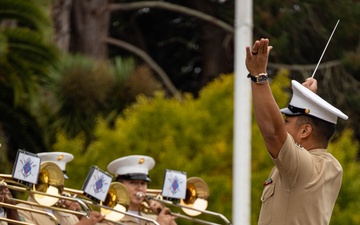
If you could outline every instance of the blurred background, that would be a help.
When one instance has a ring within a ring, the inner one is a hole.
[[[232,193],[242,191],[232,188],[234,59],[235,33],[234,26],[235,0],[128,1],[104,0],[0,0],[0,173],[11,173],[17,150],[22,149],[34,153],[52,151],[71,152],[76,158],[67,165],[66,187],[80,189],[91,167],[95,165],[104,170],[109,162],[117,158],[132,154],[144,154],[154,157],[156,164],[150,175],[153,181],[148,188],[162,188],[165,169],[184,171],[188,177],[201,177],[209,185],[210,195],[208,210],[220,213],[232,220]],[[318,0],[314,1],[284,0],[253,1],[253,40],[264,37],[269,38],[272,46],[268,69],[275,98],[281,108],[287,104],[291,95],[290,80],[295,79],[301,82],[312,75],[336,22],[340,22],[314,77],[318,80],[318,94],[348,115],[350,120],[338,122],[338,130],[329,148],[342,164],[344,169],[343,185],[333,213],[331,224],[360,224],[359,165],[360,112],[360,2],[353,0]],[[256,125],[252,125],[252,147],[251,222],[256,225],[260,206],[260,198],[264,182],[273,166]],[[208,215],[199,215],[210,221],[222,222]],[[188,221],[179,219],[178,224],[193,224]]]

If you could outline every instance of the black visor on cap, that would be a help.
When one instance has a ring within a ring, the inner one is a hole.
[[[284,108],[280,110],[280,112],[286,115],[292,116],[301,115],[309,115],[310,111],[310,110],[306,108],[302,108],[296,107],[292,105],[289,104],[287,108]]]
[[[299,108],[289,104],[288,107],[288,108],[292,113],[297,114],[295,113],[304,114],[309,114],[310,110],[306,108],[305,109],[303,108]]]
[[[118,179],[129,180],[143,180],[147,182],[151,182],[151,180],[148,175],[140,173],[130,173],[132,174],[118,175],[117,177],[117,181]]]

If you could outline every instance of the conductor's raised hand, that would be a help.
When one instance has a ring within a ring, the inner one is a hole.
[[[252,75],[256,76],[261,73],[266,73],[266,70],[268,62],[268,57],[270,52],[273,46],[269,46],[269,39],[265,38],[262,38],[262,39],[255,41],[251,50],[249,46],[246,47],[246,61],[245,59],[246,66],[248,70]]]

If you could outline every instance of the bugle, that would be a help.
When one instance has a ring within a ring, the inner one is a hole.
[[[61,170],[55,163],[47,162],[41,164],[37,185],[33,185],[33,189],[29,191],[29,187],[13,180],[11,175],[0,175],[4,180],[7,179],[7,181],[18,185],[7,185],[9,189],[28,193],[32,195],[38,203],[40,202],[44,204],[38,204],[33,202],[25,201],[18,199],[13,199],[15,202],[20,203],[39,206],[57,211],[69,213],[80,216],[84,216],[90,219],[90,205],[98,207],[103,211],[112,212],[112,215],[116,214],[127,215],[159,225],[156,221],[145,217],[135,215],[125,212],[130,202],[130,198],[126,187],[122,184],[118,182],[111,184],[110,190],[107,194],[107,198],[104,203],[107,205],[96,204],[90,199],[75,197],[78,196],[86,197],[83,192],[75,189],[65,188],[64,185],[63,174]],[[63,207],[57,207],[51,206],[57,203],[59,199],[64,200],[74,201],[78,202],[85,211],[80,212],[66,209]],[[65,192],[76,195],[74,196],[63,196],[59,194],[67,193]],[[115,220],[111,220],[105,219],[112,223],[122,224]],[[122,209],[122,205],[128,205]],[[126,190],[127,195],[124,194]],[[49,198],[44,198],[45,196]]]
[[[8,223],[9,224],[25,225],[37,225],[35,224],[29,223],[21,221],[19,221],[15,220],[2,217],[0,217],[0,221],[3,221]]]
[[[79,216],[83,216],[87,218],[90,218],[90,210],[85,203],[82,202],[82,200],[71,197],[52,195],[53,194],[44,193],[37,191],[29,190],[23,187],[19,187],[11,185],[5,185],[11,190],[13,190],[32,194],[45,195],[54,198],[59,198],[72,201],[76,201],[86,210],[80,212],[57,207],[53,206],[48,206],[33,202],[23,200],[14,198],[11,198],[14,202],[29,205],[36,206],[44,208],[62,212],[73,214]],[[6,182],[2,181],[0,181],[4,184]]]
[[[185,213],[191,216],[196,216],[202,213],[218,217],[222,219],[227,225],[231,225],[230,221],[222,214],[206,210],[208,203],[209,191],[208,187],[206,183],[203,179],[196,177],[192,177],[187,179],[186,188],[186,197],[180,201],[180,203],[169,200],[163,199],[162,190],[156,189],[148,189],[145,195],[141,192],[137,193],[139,197],[145,197],[145,199],[158,201],[165,204],[181,208]],[[204,224],[217,224],[211,222],[181,215],[180,213],[171,213],[175,216],[186,219],[196,222]]]
[[[112,223],[121,224],[120,220],[126,215],[150,222],[156,225],[159,225],[159,223],[152,219],[138,215],[136,215],[126,212],[129,206],[130,202],[130,197],[127,188],[122,183],[118,182],[112,182],[109,189],[104,202],[97,203],[90,199],[83,199],[86,204],[100,208],[101,213],[105,216],[105,220]],[[87,197],[82,190],[73,189],[64,187],[64,192],[77,196],[81,196],[87,198]]]
[[[73,214],[79,216],[85,216],[86,218],[90,218],[90,210],[85,203],[83,203],[81,199],[71,197],[61,196],[60,194],[64,186],[64,180],[63,173],[59,167],[54,163],[50,162],[46,162],[41,164],[41,165],[38,177],[38,183],[30,187],[21,183],[17,181],[13,180],[12,176],[7,174],[0,174],[1,181],[0,181],[2,185],[6,185],[7,188],[11,190],[23,192],[28,193],[34,198],[37,203],[22,200],[13,198],[16,203],[21,203],[29,205],[40,206],[44,208]],[[84,211],[79,212],[52,206],[60,199],[63,199],[73,201],[77,201]],[[8,185],[7,183],[11,183],[13,185]]]
[[[52,214],[51,213],[38,210],[29,208],[23,207],[17,205],[7,204],[9,203],[0,202],[0,206],[7,208],[17,209],[21,210],[28,211],[44,215],[48,216],[53,221],[55,225],[58,225],[59,223],[56,217]],[[0,217],[0,221],[4,221],[8,223],[14,224],[25,225],[36,225],[34,224],[15,220],[2,217]]]
[[[68,194],[74,194],[75,196],[66,195],[62,196],[55,195],[32,190],[28,190],[28,187],[16,182],[11,180],[11,176],[2,174],[4,175],[0,175],[1,178],[5,178],[10,182],[17,185],[8,185],[4,179],[0,181],[0,184],[7,186],[9,189],[17,191],[24,192],[32,194],[43,195],[56,198],[63,200],[75,201],[79,203],[87,211],[75,211],[63,208],[63,207],[48,206],[44,206],[34,202],[31,202],[13,198],[11,198],[14,202],[19,203],[35,206],[39,206],[45,208],[57,211],[64,212],[79,216],[84,216],[90,219],[90,209],[89,205],[101,208],[102,214],[106,215],[111,213],[115,213],[123,215],[126,215],[150,222],[156,225],[159,225],[159,223],[151,219],[144,217],[125,212],[127,209],[130,202],[129,194],[126,187],[122,184],[118,182],[114,182],[111,184],[104,203],[105,205],[95,203],[89,199],[86,199],[83,191],[74,189],[67,188],[63,188],[64,192]],[[115,224],[124,225],[120,222],[116,221],[116,217],[112,219],[105,219],[105,220]],[[19,206],[15,206],[19,208],[17,209],[31,211],[29,208]],[[15,223],[20,225],[21,224],[27,225],[29,224],[17,221]],[[32,209],[34,213],[38,212],[36,210]],[[84,198],[75,197],[80,196]],[[9,220],[5,218],[4,220]]]

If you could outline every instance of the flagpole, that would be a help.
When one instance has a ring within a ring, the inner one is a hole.
[[[252,110],[251,97],[251,85],[249,79],[245,78],[248,72],[245,65],[245,48],[247,45],[252,46],[253,12],[252,0],[239,0],[235,2],[235,70],[234,93],[234,143],[233,156],[233,180],[232,219],[232,224],[250,225],[251,221],[251,132],[251,114]]]

